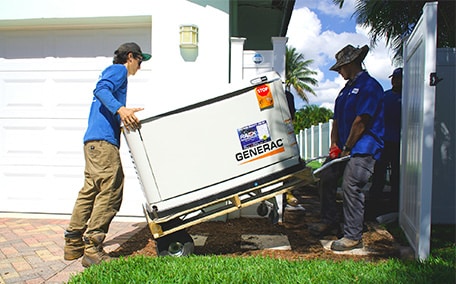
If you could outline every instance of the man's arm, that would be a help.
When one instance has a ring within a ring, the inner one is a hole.
[[[331,133],[331,143],[329,151],[329,155],[330,159],[335,159],[339,157],[341,153],[341,149],[339,148],[337,144],[338,140],[338,131],[337,120],[334,119],[333,121]]]
[[[331,143],[330,147],[336,146],[338,141],[338,128],[337,121],[338,120],[334,119],[332,124],[331,137]]]
[[[341,157],[349,155],[351,150],[355,145],[359,139],[363,134],[367,126],[371,119],[369,115],[365,114],[359,116],[357,116],[354,121],[351,128],[350,133],[344,146],[342,150]]]

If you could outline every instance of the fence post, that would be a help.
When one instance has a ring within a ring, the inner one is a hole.
[[[300,157],[305,160],[316,158],[316,157],[325,155],[329,149],[331,142],[331,134],[333,121],[331,118],[328,122],[324,123],[320,123],[316,126],[312,126],[309,128],[303,129],[302,128],[297,136],[297,140],[299,145],[300,151]],[[328,149],[322,148],[328,146]]]
[[[331,145],[331,135],[333,124],[333,119],[331,119],[327,122],[328,124],[328,131],[329,129],[328,136],[328,144],[330,148]]]
[[[308,134],[309,130],[307,129],[305,129],[304,132],[304,138],[303,136],[305,143],[304,141],[305,152],[304,150],[305,157],[307,157],[309,153],[308,152],[308,147],[309,143]]]
[[[311,126],[311,135],[310,140],[311,140],[310,142],[311,146],[310,151],[311,149],[310,154],[311,157],[309,158],[313,158],[315,156],[314,151],[315,153],[314,149],[315,145],[315,126]]]
[[[303,134],[304,130],[300,129],[302,130],[299,130],[299,132],[296,136],[297,142],[298,140],[298,146],[301,159],[302,157],[303,159],[303,154],[305,150],[304,149],[303,138]]]
[[[322,136],[323,138],[322,131],[322,123],[319,123],[318,126],[318,139],[319,143],[318,148],[318,155],[316,156],[322,156],[322,141],[323,143]]]

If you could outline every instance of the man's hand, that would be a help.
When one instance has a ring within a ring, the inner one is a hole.
[[[347,151],[342,151],[340,155],[340,157],[350,156],[348,155],[350,155],[350,151],[346,150]]]
[[[122,122],[127,129],[128,130],[132,130],[139,129],[140,127],[140,122],[138,118],[136,117],[135,112],[141,111],[145,108],[127,108],[123,106],[122,107],[118,109],[117,113],[118,113],[120,117]]]
[[[333,147],[332,145],[329,151],[329,156],[331,159],[335,159],[338,158],[342,151],[341,150],[337,145],[334,145]]]

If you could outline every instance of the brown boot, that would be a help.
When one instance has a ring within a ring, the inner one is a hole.
[[[337,230],[337,224],[333,223],[328,223],[320,222],[318,223],[309,223],[307,227],[310,233],[315,236],[321,236],[332,232]]]
[[[108,261],[112,258],[103,250],[102,244],[105,238],[105,233],[97,233],[84,238],[85,243],[84,254],[82,260],[82,264],[84,267],[88,267],[94,264],[98,264],[103,261]]]
[[[80,258],[84,253],[85,244],[82,238],[82,232],[78,231],[65,231],[64,236],[65,241],[64,252],[64,259],[68,261],[74,260]]]
[[[333,242],[331,246],[331,250],[336,251],[346,251],[355,249],[359,248],[363,248],[363,244],[362,240],[352,240],[344,237],[340,239]]]

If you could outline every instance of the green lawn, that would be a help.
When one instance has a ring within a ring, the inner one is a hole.
[[[303,260],[289,261],[269,258],[253,257],[198,256],[180,257],[151,257],[139,256],[120,258],[107,263],[93,266],[70,278],[69,283],[408,283],[456,283],[456,261],[455,226],[433,226],[432,234],[431,255],[426,261],[405,261],[397,259],[391,259],[373,262],[361,261],[353,261]],[[394,234],[398,234],[397,228],[387,228]]]
[[[120,258],[107,263],[93,266],[70,278],[68,283],[191,283],[329,283],[411,283],[416,284],[423,283],[456,283],[456,237],[454,224],[447,226],[432,226],[431,241],[431,256],[425,261],[406,261],[394,258],[375,262],[359,261],[353,261],[301,260],[291,261],[268,258],[254,257],[198,256],[180,257],[151,257],[139,256]],[[405,238],[396,222],[385,227],[393,235],[398,242],[407,245]],[[314,169],[322,166],[317,160],[307,164]]]

